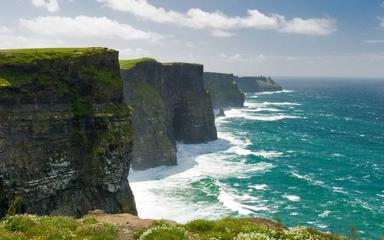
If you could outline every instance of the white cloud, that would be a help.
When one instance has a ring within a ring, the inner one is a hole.
[[[47,8],[46,9],[51,12],[55,12],[59,11],[60,7],[59,6],[58,0],[31,0],[33,5],[37,7]]]
[[[14,34],[14,33],[9,32],[5,34],[4,33],[0,34],[0,43],[1,41],[0,49],[4,49],[25,48],[41,48],[49,46],[50,47],[60,47],[67,46],[65,43],[60,40],[51,40],[33,37],[28,37]]]
[[[336,31],[337,30],[335,26],[336,25],[334,20],[326,19],[309,19],[295,18],[291,20],[286,22],[285,21],[285,26],[280,30],[283,32],[294,33],[310,35],[328,35]]]
[[[381,22],[380,25],[383,29],[384,27],[384,17],[383,17],[381,18],[380,19]]]
[[[233,33],[221,30],[212,30],[211,32],[211,36],[212,35],[216,37],[221,37],[225,38],[226,37],[230,37],[234,35]]]
[[[49,16],[45,17],[39,17],[31,19],[20,19],[19,24],[21,28],[28,30],[36,34],[52,37],[84,38],[89,37],[119,38],[125,40],[144,40],[155,41],[161,39],[160,35],[155,33],[137,29],[127,24],[123,24],[105,17],[100,17],[78,16],[73,18],[69,17]]]
[[[284,16],[276,14],[267,15],[256,9],[249,9],[246,16],[228,16],[223,13],[218,11],[214,12],[209,12],[196,8],[190,9],[185,13],[167,10],[163,8],[152,5],[146,0],[96,0],[103,3],[108,7],[112,9],[127,12],[146,20],[161,23],[173,23],[182,26],[198,29],[209,29],[214,36],[222,37],[229,35],[228,30],[240,29],[244,28],[260,30],[265,29],[276,30],[282,32],[309,35],[317,35],[321,36],[328,35],[337,30],[335,25],[336,21],[328,18],[312,18],[308,19],[296,18],[288,21]],[[224,35],[224,30],[226,30]]]
[[[4,26],[0,26],[0,34],[8,34],[12,32],[8,27]]]
[[[137,58],[146,57],[150,56],[150,52],[141,48],[127,48],[119,50],[119,55],[120,59],[126,59]]]

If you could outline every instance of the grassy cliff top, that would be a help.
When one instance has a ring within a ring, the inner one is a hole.
[[[179,65],[180,66],[185,65],[194,66],[198,66],[200,67],[204,65],[198,63],[194,63],[178,62],[168,62],[166,63],[162,63],[163,66],[173,66],[177,65],[175,66]]]
[[[150,58],[146,57],[147,58],[134,59],[124,60],[120,60],[120,68],[126,70],[128,70],[134,67],[139,63],[144,62],[158,62],[154,59]]]
[[[134,67],[139,63],[146,62],[157,62],[155,59],[147,57],[143,58],[135,59],[124,60],[120,60],[120,68],[123,70],[128,70]],[[178,65],[182,66],[183,65],[202,66],[202,64],[193,63],[175,62],[168,62],[166,63],[160,63],[164,66],[173,66]]]
[[[12,64],[31,63],[37,60],[42,60],[59,59],[68,58],[79,57],[97,54],[108,52],[115,52],[115,50],[105,48],[97,47],[91,48],[43,48],[37,49],[39,48],[33,49],[8,49],[0,50],[0,64]]]
[[[214,239],[229,240],[262,240],[266,239],[281,240],[342,240],[347,238],[333,234],[322,233],[312,229],[306,228],[298,228],[288,229],[278,223],[263,219],[240,219],[228,218],[214,221],[200,220],[196,220],[186,224],[178,224],[174,222],[161,220],[162,221],[143,220],[128,214],[120,214],[114,215],[99,213],[95,213],[80,219],[75,219],[67,217],[49,217],[47,216],[39,217],[28,215],[9,216],[0,221],[0,239],[18,239],[22,240],[33,239],[59,239],[78,240],[82,239],[99,240],[131,239],[148,240],[158,240],[162,239],[167,240],[210,240]]]

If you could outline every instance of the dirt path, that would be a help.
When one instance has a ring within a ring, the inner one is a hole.
[[[87,216],[89,216],[94,217],[98,222],[114,224],[117,224],[122,226],[122,230],[119,234],[118,240],[127,240],[132,239],[134,233],[140,230],[146,229],[150,227],[154,220],[145,219],[141,219],[136,216],[129,214],[107,214],[100,210],[96,210],[92,212]]]

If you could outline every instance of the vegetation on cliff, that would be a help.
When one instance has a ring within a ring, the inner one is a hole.
[[[0,212],[0,217],[4,216],[9,206],[16,198],[21,199],[17,213],[32,213],[42,215],[58,214],[81,216],[96,208],[100,208],[112,213],[125,212],[136,214],[134,199],[127,180],[132,155],[133,137],[131,122],[131,109],[123,100],[123,83],[120,76],[117,51],[104,48],[86,48],[66,49],[24,49],[0,51]]]
[[[97,214],[84,217],[81,219],[75,219],[68,217],[50,217],[46,216],[40,217],[29,215],[8,216],[0,222],[0,239],[5,240],[17,239],[22,240],[27,239],[44,240],[57,239],[76,240],[80,239],[99,240],[129,239],[146,240],[268,240],[305,240],[309,239],[316,240],[341,240],[347,238],[333,234],[319,232],[315,230],[307,228],[298,228],[288,229],[278,223],[263,219],[242,219],[228,218],[214,221],[204,220],[197,220],[184,224],[177,224],[173,222],[165,221],[141,220],[135,217],[127,215],[115,215]]]
[[[139,58],[141,59],[136,59],[122,60],[118,61],[120,62],[120,68],[124,70],[128,70],[134,67],[139,63],[144,62],[158,62],[154,59],[150,58]]]
[[[322,233],[312,229],[306,228],[298,228],[288,229],[279,224],[263,219],[243,219],[227,218],[220,220],[213,221],[203,220],[196,220],[184,225],[174,225],[164,221],[158,221],[153,224],[151,228],[136,234],[135,238],[141,240],[171,239],[174,240],[210,240],[214,239],[221,240],[277,240],[281,239],[288,240],[328,240],[347,239],[334,234]]]
[[[120,227],[116,225],[104,223],[100,223],[94,218],[75,219],[70,217],[57,217],[41,216],[41,217],[30,215],[19,215],[15,216],[9,216],[3,219],[0,223],[0,239],[3,240],[85,240],[83,239],[92,240],[112,240],[117,239],[118,233],[120,231]]]
[[[43,48],[37,49],[39,48],[29,49],[8,49],[0,50],[0,64],[29,64],[37,61],[46,60],[54,60],[72,58],[88,56],[96,54],[101,54],[107,52],[115,52],[115,50],[104,48],[95,47],[91,48]]]

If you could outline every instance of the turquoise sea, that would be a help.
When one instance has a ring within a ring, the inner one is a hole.
[[[277,220],[288,226],[305,225],[324,231],[331,231],[351,235],[351,227],[357,229],[362,239],[377,239],[384,234],[384,81],[365,80],[317,79],[277,79],[287,90],[276,93],[247,94],[244,108],[226,110],[226,117],[216,119],[220,139],[207,144],[191,145],[178,144],[178,167],[162,167],[141,172],[133,172],[129,177],[137,201],[139,216],[146,218],[165,218],[183,222],[198,218],[218,218],[226,216],[243,217],[247,216],[262,217]]]

